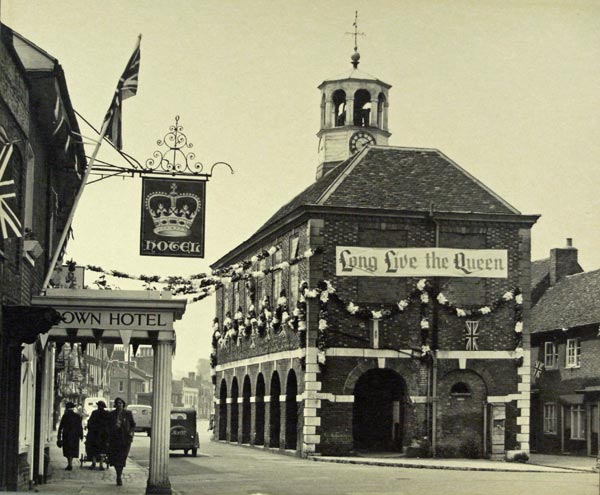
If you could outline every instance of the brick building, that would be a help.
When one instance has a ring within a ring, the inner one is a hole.
[[[538,363],[538,371],[533,373],[531,447],[541,453],[566,453],[582,455],[598,455],[598,445],[600,390],[600,343],[599,335],[600,323],[600,270],[584,272],[578,262],[578,252],[569,238],[566,247],[551,249],[549,258],[533,262],[532,279],[532,361]]]
[[[0,234],[0,417],[0,490],[23,490],[45,480],[49,445],[51,439],[53,402],[54,346],[47,343],[43,336],[55,322],[56,312],[48,308],[31,308],[31,297],[39,294],[58,240],[64,229],[86,162],[83,146],[69,139],[70,132],[79,130],[71,104],[63,71],[57,60],[4,25],[0,25],[0,160],[3,214],[7,205],[21,224],[23,236],[19,237],[9,229],[7,235],[3,231],[6,225],[3,218]],[[14,198],[6,197],[6,181],[14,180]]]
[[[219,259],[212,267],[217,281],[216,313],[212,359],[215,388],[215,434],[219,440],[294,451],[299,455],[347,455],[361,451],[400,451],[443,456],[500,456],[510,449],[529,450],[529,336],[527,330],[530,278],[530,230],[538,216],[521,214],[437,149],[422,149],[388,146],[388,107],[390,85],[358,69],[359,55],[353,54],[351,72],[321,83],[321,123],[316,181],[281,208],[247,240]],[[444,252],[457,256],[480,256],[480,266],[448,275]],[[503,275],[475,277],[495,263]],[[501,253],[502,261],[482,260],[488,253]],[[426,262],[431,270],[420,272]]]

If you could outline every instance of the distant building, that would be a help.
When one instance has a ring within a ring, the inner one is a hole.
[[[572,244],[571,239],[567,239],[567,247],[551,249],[549,258],[532,262],[532,296],[534,304],[531,317],[532,337],[532,376],[531,445],[534,450],[541,453],[567,453],[581,455],[598,455],[600,423],[599,407],[600,401],[600,270],[584,272],[578,262],[578,251]]]

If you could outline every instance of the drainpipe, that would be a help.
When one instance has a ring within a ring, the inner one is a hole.
[[[435,459],[437,452],[437,382],[438,362],[437,358],[438,340],[438,330],[437,307],[434,301],[432,303],[432,333],[431,337],[432,367],[431,412],[432,416],[431,423],[431,439],[432,455]],[[434,203],[431,201],[429,215],[435,226],[435,247],[439,247],[440,231],[439,223],[434,216]],[[433,284],[435,293],[439,291],[439,284],[436,277]]]

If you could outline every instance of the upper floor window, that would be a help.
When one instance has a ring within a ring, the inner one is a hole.
[[[289,308],[293,311],[297,304],[299,292],[299,264],[297,263],[290,266],[289,275],[289,288],[288,292],[289,296]],[[290,239],[290,254],[289,259],[291,260],[297,257],[299,253],[299,236],[295,236]]]
[[[570,420],[571,430],[570,438],[574,440],[585,440],[585,411],[583,405],[571,405],[571,416]]]
[[[568,339],[566,347],[566,356],[565,367],[570,368],[580,368],[581,344],[580,339]]]
[[[276,307],[277,301],[281,294],[282,286],[282,269],[276,269],[273,273],[272,293],[271,300],[275,308]],[[280,248],[273,256],[273,266],[274,268],[282,262],[282,252]]]
[[[556,403],[545,403],[543,411],[543,427],[544,433],[556,433],[557,420],[556,415]]]
[[[558,367],[558,350],[556,344],[553,342],[544,342],[544,363],[545,369],[550,369]]]

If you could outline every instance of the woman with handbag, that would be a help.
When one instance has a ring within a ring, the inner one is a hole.
[[[80,442],[83,438],[83,429],[81,416],[74,411],[75,405],[73,402],[67,402],[65,406],[65,412],[62,417],[59,425],[57,437],[57,446],[62,447],[63,455],[67,460],[67,466],[65,470],[72,471],[72,460],[79,457],[79,446]]]
[[[126,460],[128,456],[134,433],[135,423],[131,411],[127,410],[125,401],[117,397],[114,401],[114,408],[109,414],[108,420],[109,428],[109,435],[108,458],[109,464],[115,467],[117,477],[116,482],[117,485],[122,485],[122,471],[126,464]]]

